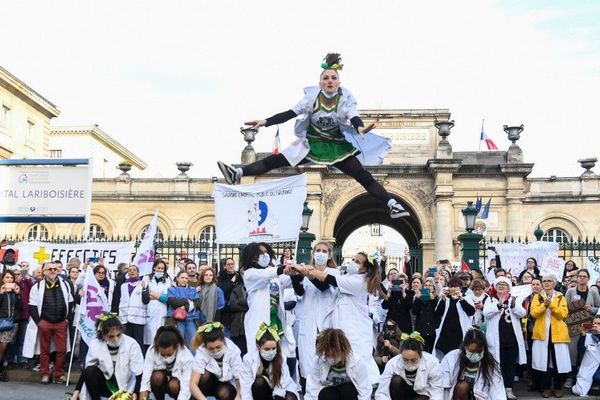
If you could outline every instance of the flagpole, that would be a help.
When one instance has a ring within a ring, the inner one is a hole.
[[[481,135],[483,132],[484,127],[484,123],[485,119],[483,117],[482,122],[482,123],[480,135],[479,147],[478,151],[481,151]]]
[[[78,325],[77,323],[76,328],[74,334],[73,342],[71,352],[67,377],[66,381],[66,385],[68,388],[69,384],[72,367],[73,360],[74,356],[74,351],[77,337],[79,332]]]

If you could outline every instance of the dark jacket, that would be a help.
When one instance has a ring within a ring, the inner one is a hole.
[[[429,301],[423,301],[420,299],[415,299],[413,304],[412,311],[416,318],[415,325],[415,331],[419,332],[424,337],[431,337],[435,336],[435,331],[437,327],[436,322],[435,310],[438,299],[437,297]]]
[[[230,327],[232,318],[232,312],[229,305],[230,298],[233,290],[237,287],[242,283],[242,279],[238,272],[233,275],[227,274],[225,270],[221,270],[218,276],[217,285],[223,292],[224,297],[225,301],[225,306],[220,312],[222,322],[225,326]],[[235,281],[231,281],[233,276],[235,276]]]
[[[0,318],[7,318],[11,317],[15,321],[19,321],[19,314],[20,296],[14,292],[11,292],[0,293]]]
[[[396,322],[402,333],[412,333],[413,329],[410,311],[412,307],[414,292],[411,290],[406,290],[406,297],[403,297],[402,292],[395,292],[391,291],[388,299],[382,302],[382,308],[388,310],[387,319],[390,319]]]
[[[245,286],[243,284],[239,284],[231,291],[231,295],[228,303],[231,317],[231,337],[241,337],[245,335],[244,326],[244,321],[245,315],[249,308],[247,301],[247,292]]]

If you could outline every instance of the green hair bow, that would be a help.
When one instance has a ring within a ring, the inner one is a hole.
[[[209,322],[200,326],[197,330],[197,334],[208,333],[209,333],[216,329],[222,329],[223,325],[219,322]]]
[[[101,321],[98,324],[97,331],[101,331],[103,324],[107,321],[113,319],[118,319],[118,315],[117,313],[109,312],[103,312],[103,313],[99,315],[97,320]]]
[[[256,341],[258,342],[268,331],[274,339],[274,340],[278,342],[280,340],[280,336],[277,330],[277,326],[274,325],[268,326],[263,321],[260,326],[256,336]]]
[[[401,337],[401,341],[404,341],[408,339],[412,339],[416,340],[422,344],[423,345],[425,344],[425,340],[424,339],[419,332],[415,331],[410,334],[404,333],[402,333]]]

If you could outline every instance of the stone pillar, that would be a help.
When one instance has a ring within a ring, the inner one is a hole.
[[[454,220],[453,215],[454,211],[452,202],[453,194],[453,175],[460,167],[462,161],[453,159],[434,159],[427,162],[429,173],[433,176],[435,183],[434,187],[435,205],[435,235],[434,239],[435,255],[435,259],[452,259],[454,251],[453,246]]]
[[[533,168],[533,164],[526,164],[520,163],[518,164],[505,164],[500,166],[501,172],[506,178],[506,197],[507,207],[506,230],[506,236],[508,239],[512,238],[516,240],[520,237],[524,238],[526,234],[523,230],[523,200],[525,196],[525,177],[530,174]]]

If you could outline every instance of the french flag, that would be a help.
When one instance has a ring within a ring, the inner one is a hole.
[[[482,129],[480,139],[480,143],[483,142],[484,142],[487,147],[488,150],[498,150],[497,146],[495,144],[486,134]]]
[[[276,155],[280,153],[280,143],[279,128],[278,126],[277,131],[274,139],[272,153]]]

